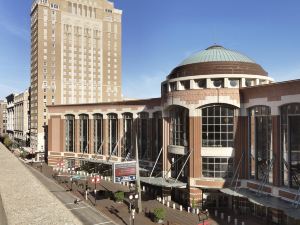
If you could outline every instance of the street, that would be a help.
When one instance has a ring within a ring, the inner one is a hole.
[[[45,176],[33,168],[27,165],[27,167],[38,180],[52,193],[79,219],[83,224],[88,225],[116,225],[118,224],[112,221],[104,215],[102,214],[94,208],[87,204],[86,202],[82,201],[76,204],[74,204],[74,200],[77,198],[69,192],[68,192],[62,187],[49,178]]]

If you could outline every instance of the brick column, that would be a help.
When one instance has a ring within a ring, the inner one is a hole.
[[[75,151],[76,153],[80,153],[80,121],[79,119],[75,119]]]
[[[234,118],[235,127],[234,132],[234,147],[235,151],[234,168],[233,172],[234,174],[236,170],[238,165],[239,165],[238,174],[239,174],[239,178],[248,178],[248,166],[249,166],[248,162],[249,158],[248,143],[248,117],[246,116],[239,116]],[[243,158],[241,158],[243,154],[244,152],[244,154]]]
[[[64,119],[60,119],[60,134],[61,132],[60,139],[60,150],[61,152],[65,152],[66,151],[65,149],[66,145],[65,132],[65,121]]]
[[[171,165],[168,159],[168,148],[169,142],[170,122],[170,118],[166,117],[163,117],[163,150],[162,154],[163,160],[163,175],[165,175],[168,170],[169,170]]]
[[[190,157],[189,162],[186,166],[189,166],[189,177],[192,178],[197,178],[201,177],[202,171],[201,149],[202,141],[202,131],[201,133],[202,127],[202,117],[198,116],[196,117],[189,117],[189,151],[193,151]]]
[[[275,158],[275,160],[273,166],[273,185],[276,186],[280,186],[280,173],[281,169],[280,158],[280,135],[280,117],[279,115],[276,115],[272,116],[272,138],[273,154]]]
[[[195,206],[196,207],[200,206],[200,205],[202,201],[202,190],[199,188],[191,188],[191,186],[188,190],[189,196],[189,204],[192,208],[193,204],[194,201]]]

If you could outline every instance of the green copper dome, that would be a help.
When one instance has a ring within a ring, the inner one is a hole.
[[[196,53],[192,55],[183,61],[179,66],[180,66],[197,63],[206,62],[240,62],[255,63],[255,61],[254,61],[248,57],[238,52],[224,48],[224,47],[218,45],[214,45],[202,51]]]

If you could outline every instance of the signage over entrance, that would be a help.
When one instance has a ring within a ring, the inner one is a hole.
[[[113,179],[114,183],[126,182],[131,181],[135,181],[136,179],[136,161],[129,161],[131,162],[127,162],[115,163],[113,165]]]

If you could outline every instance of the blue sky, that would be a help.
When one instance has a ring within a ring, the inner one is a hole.
[[[158,97],[160,93],[160,82],[164,80],[168,73],[185,58],[195,52],[206,48],[215,43],[220,44],[227,48],[242,52],[263,66],[276,81],[280,81],[300,78],[300,0],[267,0],[263,1],[259,0],[244,1],[238,0],[211,0],[207,1],[193,0],[114,0],[116,7],[123,10],[123,93],[125,97],[138,98]],[[9,1],[1,0],[0,17],[0,27],[1,31],[0,38],[0,99],[12,92],[20,92],[29,86],[30,76],[30,10],[31,0]]]

